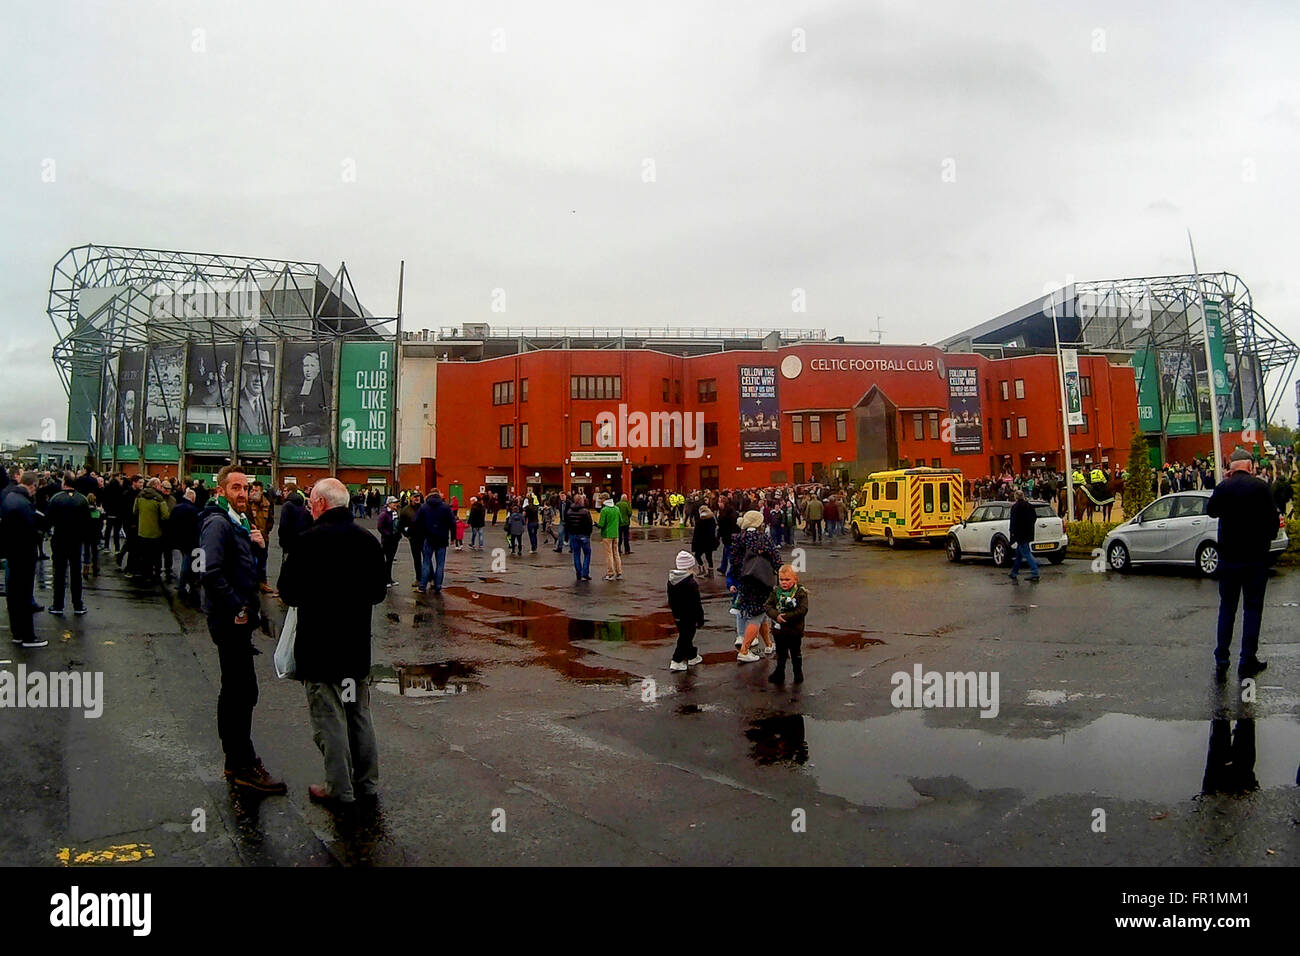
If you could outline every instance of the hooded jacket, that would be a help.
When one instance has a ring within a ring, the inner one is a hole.
[[[667,594],[669,606],[675,622],[679,625],[699,627],[704,623],[702,603],[698,585],[691,570],[682,570],[672,569],[668,575]]]
[[[258,576],[249,532],[231,518],[228,512],[218,504],[218,498],[212,497],[204,508],[200,520],[200,547],[204,569],[201,576],[205,608],[210,626],[228,629],[234,626],[234,619],[242,608],[247,608],[249,625],[255,624],[258,618]]]
[[[163,535],[163,524],[170,516],[170,505],[163,494],[152,486],[146,486],[134,502],[133,511],[137,520],[137,533],[139,537],[147,539],[160,539]]]

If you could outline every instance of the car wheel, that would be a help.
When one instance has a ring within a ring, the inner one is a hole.
[[[855,521],[852,525],[852,534],[854,542],[859,542],[862,540],[863,536]]]
[[[1116,540],[1108,547],[1106,558],[1108,566],[1116,572],[1125,573],[1130,570],[1131,565],[1128,551],[1126,545]]]
[[[1196,566],[1199,573],[1205,577],[1213,577],[1219,571],[1220,557],[1217,544],[1208,542],[1201,545],[1196,554]]]
[[[1003,568],[1007,566],[1010,562],[1010,553],[1007,541],[1000,537],[994,539],[991,548],[991,553],[993,561],[996,567]]]
[[[896,541],[894,537],[891,529],[886,529],[885,533],[886,543],[891,549],[897,547]]]
[[[949,535],[947,541],[947,555],[949,562],[958,563],[962,560],[962,554],[959,542],[955,535]]]

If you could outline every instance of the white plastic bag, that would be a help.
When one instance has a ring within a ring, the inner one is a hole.
[[[297,607],[289,607],[282,628],[273,659],[277,676],[282,679],[296,679],[296,663],[294,654],[297,620]]]

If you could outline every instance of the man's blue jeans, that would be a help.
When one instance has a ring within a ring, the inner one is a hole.
[[[1256,660],[1268,574],[1267,564],[1235,564],[1221,563],[1219,571],[1219,587],[1220,599],[1215,656],[1216,664],[1228,666],[1238,604],[1244,593],[1241,655],[1242,663]]]
[[[470,547],[484,548],[484,531],[483,527],[470,527]]]
[[[1031,542],[1022,542],[1015,545],[1015,550],[1010,575],[1016,577],[1022,562],[1027,565],[1033,578],[1039,577],[1039,566],[1033,555]]]
[[[575,575],[581,579],[589,576],[591,557],[591,548],[590,537],[585,535],[571,535],[569,539],[573,556]]]
[[[446,546],[434,549],[427,541],[423,547],[423,558],[420,579],[420,590],[426,589],[429,583],[430,573],[436,559],[436,570],[433,570],[432,578],[435,591],[440,591],[443,583],[446,552]]]

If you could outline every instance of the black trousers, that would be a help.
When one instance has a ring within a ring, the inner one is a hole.
[[[18,641],[34,641],[33,614],[32,610],[35,575],[35,554],[26,560],[9,557],[6,563],[6,593],[5,597],[12,639]]]
[[[82,548],[80,544],[70,545],[62,545],[52,541],[53,579],[53,587],[51,605],[53,609],[64,609],[65,590],[70,580],[73,608],[82,608],[83,602],[81,566],[82,562]]]
[[[795,636],[785,635],[779,630],[774,630],[773,634],[777,656],[777,670],[783,672],[788,657],[792,665],[794,676],[802,676],[802,656],[801,651],[802,635]]]
[[[423,562],[423,554],[422,552],[423,542],[411,536],[408,541],[413,560],[416,579],[420,578]]]
[[[705,550],[695,551],[694,554],[697,565],[703,568],[706,564],[711,571],[713,567],[713,550]]]
[[[694,642],[694,638],[697,629],[696,625],[678,623],[678,638],[672,659],[675,663],[683,663],[693,659],[698,654]]]
[[[400,542],[400,536],[395,535],[384,540],[383,544],[387,573],[387,581],[392,582],[394,579],[392,573],[393,564]]]
[[[252,629],[251,625],[219,624],[209,618],[208,623],[210,633],[218,651],[221,677],[217,708],[218,731],[225,756],[225,770],[240,770],[250,766],[258,759],[251,738],[252,715],[259,698],[258,686],[253,664]]]

